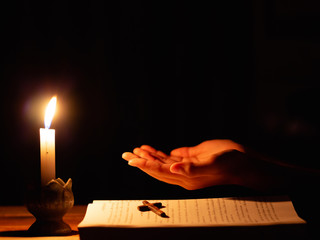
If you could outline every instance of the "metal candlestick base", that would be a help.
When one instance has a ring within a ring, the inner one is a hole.
[[[62,218],[69,209],[73,207],[74,203],[74,198],[72,190],[72,181],[70,178],[66,183],[59,178],[57,179],[52,179],[47,185],[43,187],[39,190],[33,191],[28,193],[26,205],[29,212],[35,216],[36,220],[31,226],[28,231],[32,236],[47,236],[70,235],[72,231],[69,225],[64,222]]]

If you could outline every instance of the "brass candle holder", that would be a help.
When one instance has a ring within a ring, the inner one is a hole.
[[[44,186],[37,190],[27,192],[26,206],[29,212],[35,216],[36,220],[29,228],[28,233],[33,236],[54,236],[69,235],[73,232],[70,226],[63,221],[63,217],[69,209],[73,207],[74,203],[74,196],[72,190],[72,181],[70,178],[66,183],[59,178],[50,181]]]

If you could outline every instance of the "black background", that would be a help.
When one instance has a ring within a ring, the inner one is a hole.
[[[126,1],[11,1],[1,4],[1,40],[1,94],[0,98],[1,114],[1,149],[0,204],[22,204],[25,189],[39,181],[40,170],[39,128],[43,127],[44,109],[53,94],[58,96],[58,110],[51,126],[56,130],[56,160],[57,176],[65,180],[73,178],[76,203],[87,203],[95,199],[120,199],[185,197],[194,194],[177,186],[173,186],[162,183],[131,167],[121,158],[121,154],[143,144],[149,144],[168,153],[176,147],[195,145],[207,139],[229,138],[281,159],[317,168],[317,158],[314,154],[319,142],[318,87],[320,57],[319,40],[320,7],[317,1],[260,1],[249,1]],[[222,188],[211,189],[217,195],[222,194]]]

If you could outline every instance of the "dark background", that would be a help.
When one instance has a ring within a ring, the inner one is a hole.
[[[174,148],[195,145],[207,139],[229,138],[285,161],[309,167],[319,167],[319,157],[315,154],[319,145],[319,100],[317,84],[319,80],[320,50],[319,45],[320,7],[318,1],[279,0],[275,1],[260,0],[254,1],[79,1],[17,1],[1,2],[1,88],[0,103],[1,109],[0,204],[22,204],[25,189],[39,181],[40,170],[39,128],[43,127],[44,109],[52,96],[57,94],[58,108],[52,126],[56,131],[56,160],[57,176],[65,180],[72,177],[76,203],[87,203],[95,199],[120,199],[186,197],[203,192],[192,192],[160,182],[129,166],[121,158],[121,154],[143,144],[149,144],[168,153]],[[210,190],[218,196],[227,193],[218,187]]]

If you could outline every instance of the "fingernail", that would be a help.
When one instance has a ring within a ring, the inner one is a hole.
[[[135,161],[134,160],[130,160],[129,162],[128,160],[128,165],[133,166],[135,167],[136,165],[135,166]]]

